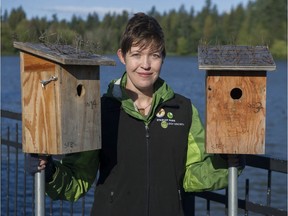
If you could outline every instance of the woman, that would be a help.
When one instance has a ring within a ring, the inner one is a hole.
[[[121,40],[121,47],[117,52],[119,59],[126,66],[126,71],[120,79],[112,81],[106,94],[102,96],[101,105],[102,131],[102,149],[68,155],[59,162],[51,159],[40,161],[39,170],[46,168],[46,192],[52,199],[62,199],[74,201],[85,194],[93,183],[99,170],[94,202],[90,215],[109,216],[139,216],[143,215],[156,216],[170,216],[184,215],[181,200],[183,190],[193,192],[221,189],[227,186],[228,176],[227,161],[220,156],[204,154],[204,131],[196,108],[191,104],[190,100],[176,93],[159,77],[162,65],[166,55],[163,30],[155,19],[142,13],[137,13],[129,21]]]

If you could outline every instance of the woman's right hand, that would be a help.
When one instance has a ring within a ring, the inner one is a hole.
[[[53,162],[52,156],[48,155],[50,156],[35,154],[26,154],[27,156],[26,167],[26,171],[32,175],[43,170],[45,170],[45,178],[46,180],[50,180],[52,177],[56,169],[55,170],[55,166]]]

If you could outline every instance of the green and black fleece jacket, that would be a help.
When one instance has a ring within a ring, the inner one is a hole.
[[[125,72],[121,78],[110,83],[107,93],[103,95],[101,100],[102,142],[102,149],[66,155],[61,161],[54,161],[56,170],[51,181],[46,183],[46,193],[53,199],[60,199],[74,201],[78,199],[86,193],[94,182],[99,171],[95,193],[95,198],[91,214],[103,216],[113,215],[148,215],[152,216],[161,215],[183,215],[181,203],[181,191],[198,192],[225,188],[228,184],[228,162],[218,155],[206,154],[204,149],[205,133],[197,109],[191,104],[190,100],[176,93],[159,77],[155,84],[151,111],[148,116],[142,116],[138,111],[133,102],[125,92],[125,87],[127,76]]]

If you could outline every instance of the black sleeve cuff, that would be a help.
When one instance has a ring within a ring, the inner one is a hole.
[[[49,182],[53,180],[53,174],[55,173],[56,169],[55,165],[53,161],[52,156],[48,156],[47,159],[47,163],[45,169],[45,181],[48,182]]]

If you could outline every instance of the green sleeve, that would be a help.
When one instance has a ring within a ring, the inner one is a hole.
[[[54,161],[55,167],[56,165],[56,170],[51,181],[46,183],[46,191],[47,195],[56,200],[57,199],[72,201],[76,201],[88,191],[95,180],[98,169],[99,161],[99,150],[90,151],[70,154],[66,156],[60,161]]]
[[[187,153],[186,168],[183,185],[185,192],[198,192],[210,190],[214,190],[221,189],[227,187],[228,183],[228,166],[227,161],[223,159],[218,155],[213,155],[205,153],[205,132],[197,110],[192,104],[193,114],[192,119],[192,123],[189,134],[188,141],[188,148]]]

